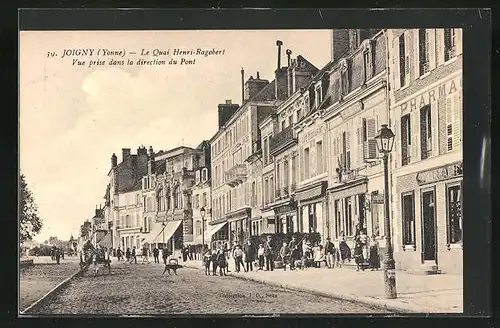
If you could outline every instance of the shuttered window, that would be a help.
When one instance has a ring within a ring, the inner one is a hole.
[[[407,114],[401,118],[401,148],[402,162],[402,166],[408,165],[410,163],[411,153],[410,149],[411,145],[411,123],[410,114]]]
[[[421,108],[420,113],[420,133],[421,155],[421,159],[426,159],[432,155],[432,130],[431,111],[431,107],[432,106],[428,105]]]
[[[362,125],[366,125],[366,139],[364,143],[364,158],[367,159],[376,159],[377,157],[377,146],[376,142],[375,137],[377,133],[376,123],[376,119],[372,118],[369,118],[364,120],[364,124]]]

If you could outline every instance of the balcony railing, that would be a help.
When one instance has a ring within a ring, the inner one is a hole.
[[[227,184],[233,187],[245,181],[247,177],[247,172],[246,165],[244,164],[237,164],[227,171],[225,174]]]
[[[270,139],[270,143],[269,147],[270,149],[270,153],[273,155],[277,153],[281,150],[286,148],[288,146],[297,143],[297,140],[295,136],[291,125],[283,130],[275,136]]]

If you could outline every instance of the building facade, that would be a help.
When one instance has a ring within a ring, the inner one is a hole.
[[[352,45],[349,51],[335,62],[330,71],[329,105],[320,115],[326,124],[328,151],[328,186],[327,190],[328,214],[328,224],[325,228],[328,236],[337,242],[342,235],[350,242],[363,229],[371,238],[375,237],[379,242],[381,247],[385,247],[384,230],[384,185],[383,164],[374,138],[382,124],[388,124],[388,87],[386,66],[388,59],[386,36],[384,31],[365,33],[366,39],[359,39],[359,43]]]
[[[272,138],[277,130],[277,122],[275,114],[272,114],[267,117],[258,125],[261,133],[262,157],[262,183],[261,194],[257,195],[261,203],[261,218],[252,221],[252,235],[258,236],[264,233],[273,233],[276,231],[275,226],[275,216],[274,211],[270,204],[274,203],[275,194],[274,181],[274,158],[270,153],[270,143]]]
[[[274,175],[275,179],[274,192],[275,197],[270,206],[273,210],[275,215],[275,232],[283,233],[296,232],[301,231],[300,226],[297,202],[295,198],[295,194],[299,177],[298,150],[296,129],[294,132],[294,126],[302,119],[306,112],[306,99],[307,89],[310,85],[311,77],[318,72],[317,68],[299,55],[297,58],[290,61],[288,69],[289,82],[288,97],[277,109],[275,118],[276,122],[276,133],[269,141],[269,151],[274,160]]]
[[[462,161],[463,157],[462,138],[463,133],[462,80],[462,29],[408,29],[406,30],[388,30],[388,36],[390,43],[390,69],[393,86],[390,93],[392,126],[396,136],[392,159],[392,181],[394,230],[394,256],[398,267],[402,269],[417,269],[455,273],[463,273],[462,230]]]

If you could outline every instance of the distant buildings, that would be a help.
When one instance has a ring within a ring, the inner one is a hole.
[[[281,66],[282,41],[278,41],[278,64],[271,81],[262,78],[258,72],[246,80],[242,69],[242,105],[228,101],[218,106],[218,129],[215,135],[195,148],[183,147],[157,152],[140,146],[135,156],[127,149],[122,149],[122,162],[118,165],[116,155],[112,156],[104,207],[94,218],[95,231],[107,230],[113,247],[152,247],[178,249],[183,245],[204,243],[214,247],[241,242],[264,233],[319,233],[323,242],[328,236],[336,243],[343,235],[350,244],[360,230],[377,239],[384,250],[384,224],[387,214],[391,219],[395,258],[398,269],[431,272],[462,272],[462,88],[462,70],[461,29],[382,30],[359,29],[332,31],[332,60],[319,70],[299,54],[292,60],[292,50],[286,50],[287,66]],[[390,156],[390,193],[385,195],[383,169],[375,138],[382,124],[387,124],[396,135],[394,149]],[[391,213],[386,213],[383,205],[385,197],[389,197]]]

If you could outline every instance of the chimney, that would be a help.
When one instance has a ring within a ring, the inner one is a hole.
[[[129,157],[131,153],[131,149],[129,148],[122,148],[122,162],[123,162]]]
[[[290,57],[292,53],[293,52],[289,49],[286,50],[287,59],[287,63],[288,67],[290,67],[291,61]]]
[[[269,81],[264,79],[260,79],[260,75],[258,71],[257,73],[257,77],[255,80],[252,75],[250,77],[245,84],[245,100],[249,100],[259,93],[261,90],[269,84]]]
[[[221,129],[235,112],[236,112],[239,107],[239,105],[237,104],[233,104],[231,100],[226,100],[224,104],[219,104],[218,107],[218,128]]]
[[[278,47],[278,52],[277,65],[277,69],[278,71],[281,67],[281,47],[283,44],[284,43],[280,40],[278,40],[277,39],[276,44]]]
[[[152,175],[155,170],[155,158],[154,151],[152,146],[149,147],[148,165],[148,175]]]
[[[147,155],[147,151],[145,147],[143,146],[142,146],[138,148],[137,151],[137,155]]]
[[[241,68],[241,80],[242,96],[242,105],[245,101],[245,96],[244,89],[245,91],[244,84],[244,70],[245,69]]]
[[[287,92],[288,98],[294,92],[292,88],[293,82],[293,68],[291,64],[291,59],[290,57],[292,53],[293,52],[289,49],[286,50],[288,68],[287,69]]]
[[[115,153],[113,153],[111,159],[111,168],[113,168],[117,166],[117,155],[116,157]]]
[[[350,48],[350,33],[348,29],[340,29],[332,31],[332,61],[337,61],[342,58],[345,54]]]

